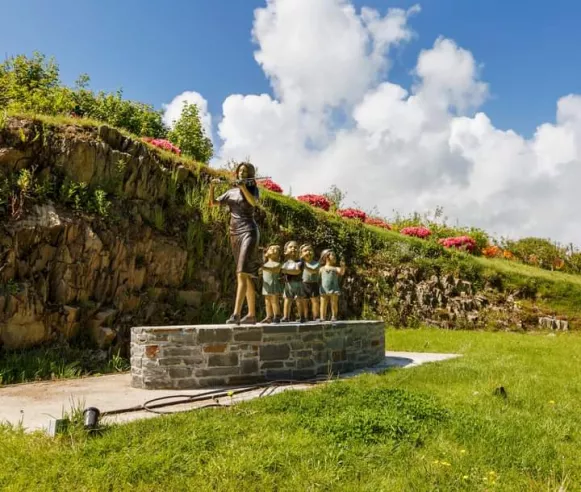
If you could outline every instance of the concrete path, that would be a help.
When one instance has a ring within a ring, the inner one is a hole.
[[[302,384],[261,388],[231,396],[223,395],[232,388],[208,388],[197,390],[148,390],[132,388],[130,384],[131,377],[129,373],[117,374],[65,380],[60,380],[12,385],[0,388],[0,423],[20,424],[28,431],[47,429],[51,419],[61,419],[65,413],[71,414],[74,409],[83,409],[91,406],[98,408],[102,413],[139,406],[152,399],[163,397],[183,397],[164,401],[169,402],[183,400],[185,396],[192,396],[206,394],[210,391],[221,393],[216,403],[227,405],[241,401],[271,394],[289,389],[305,389],[313,386]],[[408,352],[386,352],[386,359],[375,367],[356,371],[340,376],[349,377],[364,373],[377,373],[391,367],[413,367],[429,362],[441,361],[457,357],[457,354],[416,353]],[[156,416],[156,413],[141,410],[102,417],[101,421],[106,423],[123,422]],[[212,402],[205,401],[169,406],[155,410],[170,413],[200,407]]]

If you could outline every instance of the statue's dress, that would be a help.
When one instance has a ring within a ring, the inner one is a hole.
[[[320,293],[319,280],[320,276],[319,271],[319,262],[313,262],[309,263],[305,262],[305,266],[302,277],[305,296],[307,298],[319,297]],[[306,268],[307,265],[310,268]]]
[[[274,272],[263,270],[263,282],[262,295],[281,295],[283,292],[283,285],[281,279],[281,272]],[[272,261],[268,260],[263,267],[280,269],[283,265],[279,262]]]
[[[321,279],[320,294],[323,295],[335,294],[340,295],[339,274],[335,268],[329,268],[323,267],[320,272],[321,274]]]
[[[229,207],[231,217],[229,230],[231,246],[236,263],[236,272],[248,274],[254,277],[258,277],[258,270],[260,265],[260,261],[258,257],[258,247],[260,236],[259,230],[254,218],[254,208],[246,199],[239,188],[232,188],[217,198],[218,202]],[[258,188],[249,186],[248,189],[258,200]]]

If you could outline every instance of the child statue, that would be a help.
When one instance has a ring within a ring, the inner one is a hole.
[[[296,301],[299,313],[299,322],[303,322],[303,312],[304,296],[302,278],[302,264],[299,260],[299,244],[295,241],[288,241],[284,247],[284,257],[285,261],[281,270],[284,275],[285,282],[283,295],[284,299],[283,315],[282,322],[289,322],[293,303],[293,300]]]
[[[339,277],[344,275],[345,271],[345,264],[342,260],[339,268],[336,265],[336,255],[331,249],[325,249],[322,253],[319,261],[320,267],[321,284],[320,291],[321,296],[320,309],[320,314],[321,320],[326,321],[327,307],[330,300],[331,306],[331,321],[336,321],[338,314],[338,303],[340,292]]]
[[[320,304],[319,300],[320,290],[319,277],[320,279],[319,267],[319,263],[314,260],[314,250],[311,244],[307,243],[300,246],[300,256],[303,266],[303,270],[302,279],[305,298],[302,315],[305,319],[309,319],[309,298],[311,303],[312,318],[315,322],[319,319],[320,311]]]
[[[279,298],[283,291],[282,283],[280,278],[282,265],[280,262],[280,257],[281,249],[279,245],[275,244],[269,245],[264,254],[264,258],[265,262],[261,268],[263,281],[262,293],[265,300],[266,318],[260,323],[279,323],[281,320]]]

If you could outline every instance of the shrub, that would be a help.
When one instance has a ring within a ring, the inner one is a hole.
[[[504,249],[510,252],[514,257],[523,262],[531,264],[546,269],[561,269],[564,265],[563,259],[566,253],[563,248],[547,239],[529,237],[514,241],[510,240],[504,240]]]
[[[366,219],[366,213],[360,210],[351,208],[346,208],[348,209],[342,209],[337,211],[337,212],[341,217],[346,218],[353,219],[357,219],[364,222]]]
[[[296,197],[298,198],[296,199],[302,202],[307,203],[317,208],[320,208],[326,211],[329,211],[331,204],[330,200],[326,196],[322,195],[311,194],[307,194]]]
[[[283,191],[282,187],[281,187],[276,183],[270,179],[266,179],[262,180],[259,180],[258,183],[261,186],[273,192],[280,193],[284,192]]]
[[[405,227],[399,231],[402,235],[417,237],[423,239],[429,237],[431,233],[430,229],[422,226],[412,226],[408,227]]]
[[[365,222],[366,224],[382,228],[389,230],[391,230],[391,226],[383,220],[379,218],[373,217],[366,217]]]
[[[440,239],[438,242],[443,246],[449,248],[453,248],[465,250],[471,252],[476,248],[476,241],[472,238],[468,236],[458,236],[456,237],[452,237]]]

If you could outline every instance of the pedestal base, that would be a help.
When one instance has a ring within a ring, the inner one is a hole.
[[[271,380],[306,379],[321,374],[342,373],[374,365],[382,361],[385,354],[385,325],[383,321],[354,320],[350,321],[243,325],[202,325],[180,326],[134,327],[131,336],[131,370],[133,387],[149,389],[178,389],[249,384]]]

